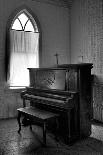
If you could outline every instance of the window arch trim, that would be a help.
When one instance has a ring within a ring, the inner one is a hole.
[[[29,20],[33,26],[34,30],[34,32],[36,32],[40,33],[38,25],[35,19],[36,18],[32,16],[28,11],[29,10],[24,9],[22,10],[16,14],[16,15],[13,20],[11,24],[10,29],[12,29],[12,27],[16,19],[18,19],[22,28],[23,32],[25,28],[27,23],[28,23]],[[23,14],[24,12],[25,17],[26,15],[28,19],[27,20],[24,26],[23,27],[22,22],[19,18],[19,16]]]

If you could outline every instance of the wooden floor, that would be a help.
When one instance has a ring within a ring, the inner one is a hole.
[[[21,134],[18,134],[18,128],[19,130],[18,124],[16,119],[9,119],[7,120],[0,120],[0,155],[27,155],[34,153],[35,151],[36,150],[41,147],[45,147],[43,145],[43,135],[42,128],[38,126],[34,125],[32,127],[32,132],[29,127],[22,127]],[[59,144],[55,141],[55,139],[53,135],[48,133],[46,139],[47,137],[47,146],[54,147],[55,147]]]
[[[22,128],[21,133],[21,135],[18,134],[18,124],[16,119],[10,119],[8,120],[0,120],[0,155],[34,155],[36,150],[43,146],[42,145],[42,128],[41,128],[37,126],[33,126],[33,131],[31,132],[29,128],[30,127]],[[61,142],[57,142],[54,138],[52,134],[48,133],[47,136],[47,147],[62,147],[68,148],[72,150],[77,150],[79,149],[80,151],[84,149],[88,151],[88,147],[90,151],[91,150],[100,151],[103,153],[103,125],[98,123],[93,123],[92,126],[92,133],[90,137],[90,138],[85,141],[78,141],[77,143],[70,147],[66,145]],[[98,153],[97,155],[99,155]]]

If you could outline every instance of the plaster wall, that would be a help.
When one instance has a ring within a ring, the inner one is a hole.
[[[74,63],[93,63],[93,66],[92,73],[94,77],[94,78],[92,82],[93,102],[92,100],[93,108],[93,117],[98,120],[101,121],[103,121],[103,4],[102,0],[74,0],[73,3],[71,13],[71,62]]]
[[[20,98],[20,94],[21,90],[10,90],[7,85],[5,73],[5,53],[6,29],[7,23],[15,9],[16,9],[22,6],[26,6],[31,9],[31,10],[37,17],[40,23],[42,33],[41,58],[41,62],[40,62],[42,67],[48,67],[53,66],[56,64],[56,60],[54,54],[58,53],[59,55],[59,62],[60,64],[65,63],[69,63],[70,61],[70,53],[69,36],[70,38],[69,31],[70,22],[69,17],[69,12],[67,7],[60,5],[58,6],[55,2],[52,4],[48,3],[48,1],[42,0],[42,3],[41,1],[33,0],[35,1],[29,0],[0,0],[0,118],[4,118],[15,117],[17,113],[16,109],[21,106],[22,106],[22,102]]]

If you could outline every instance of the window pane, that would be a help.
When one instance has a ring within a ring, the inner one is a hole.
[[[10,86],[29,86],[29,73],[27,68],[39,67],[39,57],[38,52],[39,48],[39,35],[40,34],[31,32],[17,31],[11,30],[10,33],[10,49],[11,53],[10,58],[10,67],[9,81]]]
[[[38,28],[36,24],[35,20],[34,20],[28,16],[27,16],[25,12],[22,12],[22,13],[18,15],[16,19],[14,20],[12,25],[11,25],[13,30],[10,31],[10,52],[11,50],[10,59],[10,72],[8,81],[11,87],[12,86],[29,86],[29,73],[27,68],[34,67],[38,68],[39,66],[39,54],[38,56],[39,48],[39,33],[34,33],[35,31],[38,32]],[[19,31],[14,31],[16,30],[21,30]]]
[[[24,26],[26,23],[28,19],[28,17],[23,13],[17,18],[19,18],[21,22],[23,27],[24,27]]]
[[[34,32],[34,28],[30,20],[29,20],[26,25],[25,30],[26,31],[30,31]]]
[[[18,19],[16,19],[13,24],[12,27],[12,29],[18,30],[22,30],[22,27]]]

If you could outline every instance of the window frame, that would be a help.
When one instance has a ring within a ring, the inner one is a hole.
[[[5,75],[6,85],[9,89],[11,88],[7,81],[8,81],[8,77],[7,79],[8,75],[9,66],[8,63],[9,65],[10,55],[10,39],[9,35],[10,37],[10,32],[12,25],[15,20],[21,13],[25,13],[26,15],[30,20],[33,25],[34,29],[35,28],[35,24],[33,23],[36,23],[38,29],[39,35],[39,67],[41,67],[42,61],[42,51],[41,53],[42,49],[42,36],[40,23],[37,17],[34,13],[34,12],[31,11],[28,7],[24,6],[23,6],[19,8],[14,11],[9,18],[7,23],[6,30],[6,44],[5,48],[6,46],[5,51]],[[23,89],[23,87],[18,87],[20,88],[19,89]],[[18,89],[18,88],[14,88],[14,89]]]

